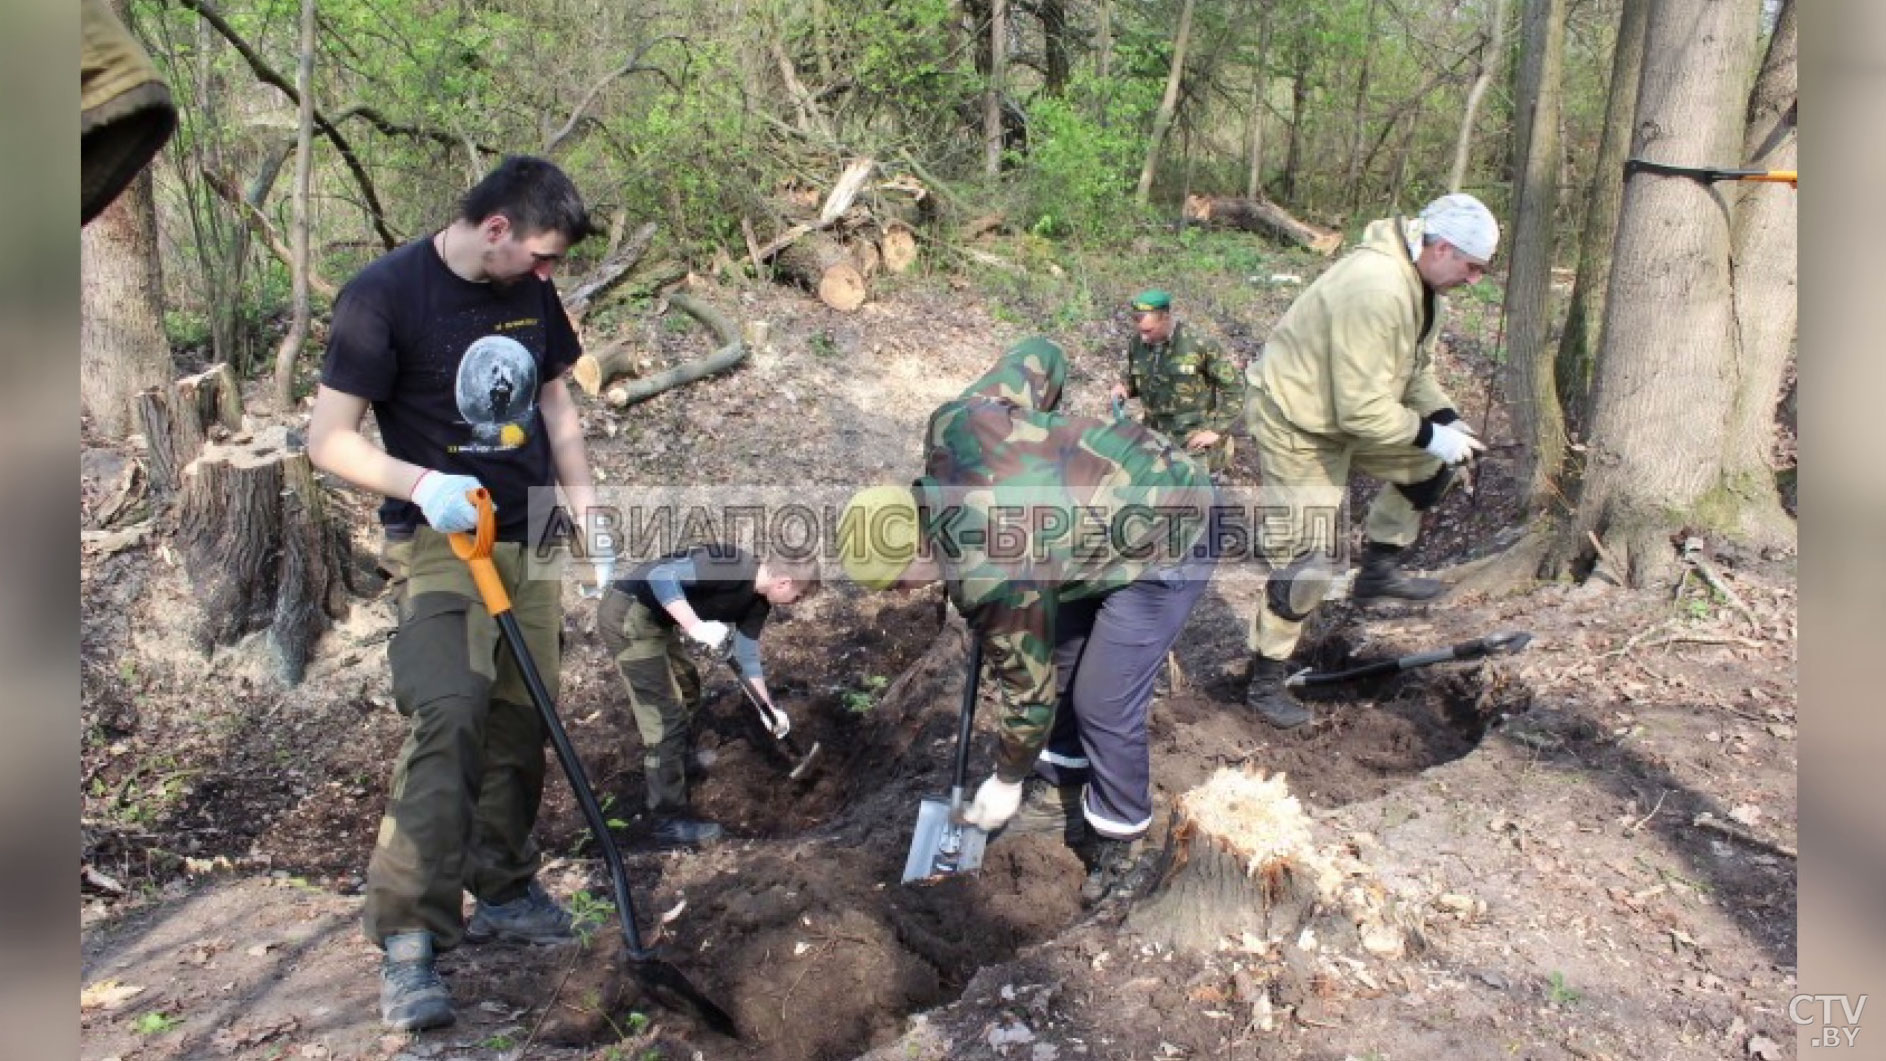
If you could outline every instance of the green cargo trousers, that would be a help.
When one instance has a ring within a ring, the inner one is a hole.
[[[648,810],[659,818],[681,816],[689,806],[688,760],[692,750],[691,722],[702,701],[699,671],[689,657],[679,627],[661,622],[649,607],[625,592],[612,588],[606,592],[598,611],[598,631],[627,689],[632,711],[643,744]]]
[[[1253,381],[1246,393],[1246,425],[1257,446],[1261,480],[1261,503],[1266,512],[1263,541],[1274,578],[1291,577],[1314,583],[1306,568],[1321,568],[1320,583],[1325,590],[1336,573],[1330,566],[1349,530],[1339,517],[1352,467],[1392,485],[1381,489],[1371,503],[1364,525],[1365,541],[1402,547],[1414,543],[1421,528],[1421,512],[1399,487],[1431,481],[1442,469],[1441,461],[1409,443],[1375,444],[1305,433],[1290,423],[1265,389]],[[1312,586],[1309,592],[1268,593],[1250,623],[1249,649],[1270,660],[1285,660],[1294,652],[1304,624],[1322,594]],[[1297,612],[1278,614],[1278,597],[1297,597]]]
[[[397,630],[388,648],[397,709],[410,720],[410,729],[395,766],[390,793],[368,869],[363,925],[367,937],[380,944],[388,935],[421,930],[430,932],[439,951],[454,947],[463,939],[462,892],[496,904],[522,895],[542,861],[531,835],[540,806],[546,767],[544,726],[494,621],[478,597],[466,563],[455,556],[446,537],[422,526],[412,538]],[[521,543],[498,543],[493,558],[510,594],[515,616],[533,660],[553,698],[557,695],[560,664],[562,554],[536,560]]]

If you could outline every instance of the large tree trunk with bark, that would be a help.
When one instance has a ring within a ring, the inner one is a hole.
[[[1003,93],[1005,89],[1007,61],[1008,0],[990,0],[988,82],[985,90],[983,115],[984,175],[993,179],[1000,174],[1004,138],[1003,117]]]
[[[1448,184],[1449,193],[1461,191],[1470,162],[1474,129],[1482,101],[1497,72],[1505,53],[1504,32],[1509,0],[1495,0],[1486,35],[1486,43],[1480,54],[1476,75],[1470,87],[1464,109]]]
[[[1519,180],[1504,309],[1511,375],[1509,405],[1522,453],[1518,477],[1528,510],[1544,506],[1557,492],[1556,486],[1567,452],[1567,437],[1555,385],[1553,348],[1548,343],[1552,312],[1550,285],[1560,149],[1560,105],[1563,59],[1565,0],[1525,0],[1523,12],[1524,55],[1519,76],[1518,120],[1520,131],[1514,165]]]
[[[1723,476],[1725,487],[1743,499],[1741,533],[1752,541],[1786,543],[1796,538],[1795,525],[1782,508],[1774,477],[1776,413],[1789,361],[1794,356],[1797,318],[1797,228],[1795,187],[1786,184],[1748,182],[1735,186],[1739,193],[1732,233],[1735,312],[1740,341],[1737,369],[1738,396],[1730,423]],[[1783,0],[1764,63],[1749,102],[1743,165],[1784,170],[1796,169],[1797,47],[1795,0]]]
[[[204,652],[218,645],[231,645],[254,632],[264,630],[279,678],[291,686],[302,679],[314,642],[333,620],[345,614],[349,556],[348,538],[328,520],[325,500],[305,451],[294,444],[286,427],[277,425],[223,444],[211,444],[185,471],[177,538],[201,613],[195,636]]]
[[[1628,154],[1643,61],[1645,31],[1651,0],[1624,0],[1614,52],[1604,128],[1586,205],[1575,283],[1555,364],[1555,376],[1570,430],[1581,435],[1588,425],[1590,389],[1602,334],[1603,315],[1622,198],[1624,164]]]
[[[1259,11],[1259,36],[1252,75],[1253,83],[1248,117],[1247,156],[1248,169],[1246,198],[1257,199],[1263,195],[1262,166],[1264,150],[1264,131],[1268,93],[1268,60],[1273,21],[1270,2],[1263,2]]]
[[[1596,558],[1590,535],[1600,535],[1616,579],[1640,586],[1666,581],[1679,563],[1669,538],[1683,525],[1728,532],[1739,524],[1744,501],[1723,487],[1724,459],[1736,397],[1735,366],[1737,335],[1731,284],[1729,215],[1719,188],[1688,178],[1637,172],[1626,181],[1593,401],[1591,432],[1578,510],[1545,572],[1554,576]],[[1650,15],[1632,155],[1654,161],[1696,165],[1739,156],[1762,0],[1660,0]]]
[[[83,408],[102,437],[120,438],[131,428],[135,395],[148,388],[168,384],[175,370],[163,327],[162,283],[152,177],[148,168],[138,175],[117,199],[81,231],[81,309],[80,394]]]

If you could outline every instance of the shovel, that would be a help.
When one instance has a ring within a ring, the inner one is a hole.
[[[539,713],[587,823],[604,854],[617,903],[622,934],[630,960],[629,970],[650,997],[665,1005],[694,1013],[715,1031],[736,1039],[740,1034],[731,1016],[692,985],[684,974],[642,945],[626,871],[604,816],[513,615],[508,594],[491,557],[496,528],[490,494],[481,487],[467,494],[479,512],[475,536],[457,532],[448,536],[455,554],[468,564],[483,604],[496,622]]]
[[[950,794],[947,799],[936,797],[923,799],[901,883],[935,880],[980,868],[988,836],[981,828],[959,822],[968,770],[968,760],[981,667],[982,647],[980,638],[973,630],[969,632],[970,642]]]
[[[788,774],[789,780],[800,780],[807,774],[822,749],[821,743],[815,740],[809,749],[803,749],[801,743],[790,733],[790,719],[782,712],[768,704],[760,694],[755,682],[742,671],[738,661],[729,650],[723,657],[732,672],[741,690],[758,713],[765,728],[783,747],[794,764]]]
[[[1688,177],[1710,184],[1723,180],[1783,183],[1798,187],[1797,171],[1742,168],[1717,168],[1684,166],[1654,162],[1639,158],[1629,158],[1626,163],[1626,176],[1639,171],[1668,176]]]
[[[1475,639],[1444,648],[1370,663],[1342,671],[1316,674],[1307,668],[1288,677],[1283,684],[1287,690],[1335,684],[1410,670],[1442,662],[1471,660],[1496,655],[1515,654],[1530,642],[1532,636],[1529,632],[1509,631]]]

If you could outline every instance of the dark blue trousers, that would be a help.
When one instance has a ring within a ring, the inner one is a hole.
[[[1059,698],[1051,735],[1037,762],[1035,771],[1056,786],[1085,784],[1084,817],[1103,838],[1134,839],[1146,832],[1152,820],[1148,719],[1156,675],[1206,589],[1212,572],[1211,558],[1192,558],[1174,566],[1151,570],[1132,583],[1097,598],[1062,603],[1057,617],[1055,655]]]

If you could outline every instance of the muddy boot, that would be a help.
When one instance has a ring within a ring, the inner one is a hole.
[[[382,974],[380,1002],[383,1023],[394,1029],[410,1031],[451,1026],[456,1019],[449,991],[435,970],[431,934],[421,931],[388,936],[384,941],[385,957]]]
[[[652,833],[653,841],[661,846],[698,848],[712,844],[721,838],[724,831],[720,825],[710,821],[681,817],[658,818]]]
[[[1361,568],[1352,585],[1351,599],[1360,602],[1390,598],[1417,601],[1431,600],[1444,592],[1447,586],[1438,580],[1407,576],[1400,571],[1397,558],[1403,547],[1368,542],[1365,547]]]
[[[1153,860],[1144,856],[1142,839],[1131,840],[1100,838],[1094,842],[1086,858],[1089,871],[1081,890],[1081,899],[1085,905],[1092,906],[1109,897],[1131,898],[1144,888]]]
[[[1059,834],[1065,842],[1072,844],[1085,837],[1086,827],[1082,807],[1083,785],[1054,786],[1040,776],[1030,776],[1025,781],[1022,801],[1016,815],[1003,830],[1004,835],[1045,834]]]
[[[546,945],[570,942],[575,939],[572,915],[552,899],[537,881],[532,880],[523,896],[506,903],[494,904],[479,900],[466,929],[466,941],[477,944],[497,940]]]
[[[1284,682],[1292,670],[1287,661],[1277,661],[1254,655],[1251,664],[1251,675],[1246,697],[1246,705],[1266,721],[1280,729],[1292,729],[1311,720],[1313,713],[1284,687]]]

